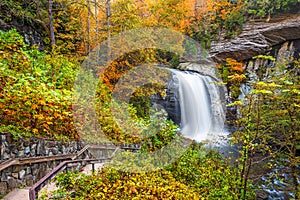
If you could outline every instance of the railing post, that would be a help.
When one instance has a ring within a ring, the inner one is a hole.
[[[36,193],[34,188],[30,188],[29,193],[29,200],[36,200]]]

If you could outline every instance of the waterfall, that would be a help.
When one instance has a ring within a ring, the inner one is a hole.
[[[180,125],[183,135],[198,142],[206,140],[216,140],[216,136],[217,137],[224,134],[225,114],[221,99],[220,88],[217,84],[215,79],[209,76],[205,76],[194,72],[182,71],[171,69],[171,71],[177,80],[178,82],[179,98],[181,114],[181,123]]]

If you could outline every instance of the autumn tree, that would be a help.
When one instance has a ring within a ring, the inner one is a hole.
[[[197,40],[200,44],[206,48],[209,48],[212,40],[216,40],[224,38],[231,38],[237,35],[241,30],[241,28],[245,20],[244,17],[245,10],[244,8],[245,6],[243,1],[215,0],[210,0],[206,1],[201,1],[196,3],[195,16],[194,20],[192,21],[188,32],[190,36]]]
[[[240,172],[240,190],[242,199],[247,199],[246,194],[247,186],[251,178],[250,175],[253,165],[266,166],[273,168],[277,166],[285,171],[278,172],[278,176],[282,173],[287,173],[289,178],[284,180],[290,184],[290,188],[294,193],[297,200],[299,196],[299,178],[297,174],[299,174],[297,167],[300,161],[297,152],[297,147],[299,151],[300,140],[299,135],[299,105],[300,101],[299,82],[299,61],[294,61],[290,62],[278,62],[270,69],[268,79],[251,83],[253,90],[241,101],[237,101],[229,106],[238,105],[239,116],[236,122],[237,131],[233,132],[233,142],[239,146],[241,155],[238,161]],[[275,59],[268,56],[259,56],[260,59]]]

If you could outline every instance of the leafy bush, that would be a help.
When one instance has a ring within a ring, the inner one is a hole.
[[[64,194],[69,197],[72,192],[72,199],[164,199],[240,199],[240,191],[238,187],[239,179],[235,169],[231,167],[216,153],[205,149],[200,144],[192,144],[182,157],[174,163],[163,169],[155,168],[152,164],[151,158],[143,163],[149,172],[143,173],[130,173],[124,168],[126,164],[118,163],[121,165],[118,167],[113,163],[108,165],[97,173],[88,176],[84,174],[80,175],[72,173],[64,173],[59,175],[56,179],[59,190],[54,193],[59,194]],[[130,163],[130,171],[137,169],[141,163],[137,160]],[[253,200],[255,196],[249,185],[249,192],[246,197]],[[129,157],[123,161],[126,162]]]
[[[25,45],[23,37],[18,34],[16,30],[11,30],[7,32],[0,31],[0,52],[0,88],[1,92],[0,97],[0,116],[2,125],[13,125],[21,130],[33,133],[37,135],[41,135],[51,137],[59,135],[74,138],[76,135],[75,129],[73,125],[71,111],[71,99],[73,82],[76,72],[77,65],[62,56],[50,55],[40,52],[33,47],[31,48]]]
[[[186,152],[173,164],[167,168],[173,175],[175,179],[189,186],[200,195],[206,199],[239,199],[240,197],[241,191],[238,185],[239,181],[238,173],[235,168],[224,161],[222,157],[217,153],[213,151],[205,149],[205,148],[198,144],[192,144]],[[247,199],[254,199],[255,195],[249,185],[248,188]]]
[[[130,174],[125,172],[121,172],[111,168],[101,170],[97,175],[87,176],[83,175],[79,178],[74,179],[72,175],[62,174],[57,177],[58,185],[61,185],[60,192],[55,193],[62,193],[62,191],[74,191],[73,198],[71,198],[69,194],[69,199],[141,199],[185,199],[183,198],[192,199],[200,199],[197,193],[187,186],[175,180],[170,172],[164,171],[159,171],[146,173]],[[72,176],[69,178],[64,178],[67,176]],[[67,182],[63,180],[68,180]]]

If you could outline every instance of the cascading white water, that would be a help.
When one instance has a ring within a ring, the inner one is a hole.
[[[209,76],[204,76],[198,73],[183,71],[175,70],[171,70],[178,80],[179,88],[179,96],[181,112],[181,128],[183,135],[191,139],[195,140],[199,142],[205,140],[213,140],[220,135],[223,135],[224,132],[225,114],[222,104],[220,93],[220,87],[216,84],[216,80]]]

